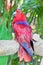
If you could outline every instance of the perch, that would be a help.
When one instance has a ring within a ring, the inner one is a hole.
[[[19,43],[18,45],[17,41],[11,40],[0,40],[0,65],[7,65],[9,59],[9,55],[10,56],[14,54],[18,51],[19,47]]]

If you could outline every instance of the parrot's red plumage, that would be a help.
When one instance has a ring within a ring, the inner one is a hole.
[[[27,21],[25,16],[24,13],[23,14],[20,10],[16,10],[16,14],[13,20],[12,25],[14,29],[14,23],[17,22],[22,21],[26,22]]]
[[[20,47],[18,51],[18,56],[21,62],[23,59],[26,63],[27,62],[31,61],[31,57],[32,58],[30,54],[27,53],[28,50],[26,51],[21,44],[25,43],[23,44],[27,43],[25,44],[29,47],[27,48],[31,48],[30,41],[32,41],[32,30],[30,26],[30,25],[27,24],[26,15],[25,17],[24,13],[19,10],[18,11],[17,9],[16,14],[12,22],[12,27],[15,33],[17,41],[20,43]],[[24,44],[24,46],[25,46],[25,45]]]

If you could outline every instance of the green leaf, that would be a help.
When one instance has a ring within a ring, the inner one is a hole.
[[[9,31],[4,25],[0,25],[0,40],[8,40],[12,39],[11,33]]]
[[[12,65],[19,65],[19,59],[17,53],[13,55],[12,58]]]

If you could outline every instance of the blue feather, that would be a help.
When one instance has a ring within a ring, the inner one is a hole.
[[[20,21],[15,23],[18,24],[29,25],[29,23],[28,22]]]
[[[33,54],[31,50],[26,43],[22,43],[21,46],[26,50],[29,55],[33,57]]]

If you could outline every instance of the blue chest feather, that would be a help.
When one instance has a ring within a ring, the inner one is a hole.
[[[29,23],[28,22],[20,21],[15,23],[18,24],[29,25]]]

